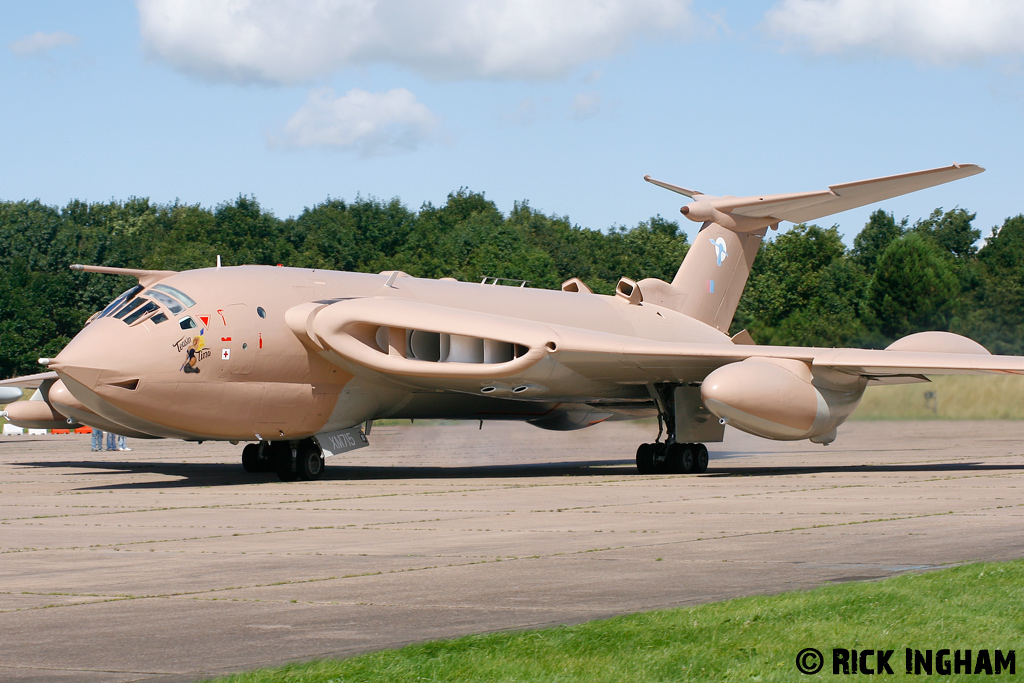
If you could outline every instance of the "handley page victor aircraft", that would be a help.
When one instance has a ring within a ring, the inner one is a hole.
[[[83,423],[130,436],[248,441],[241,458],[247,471],[276,471],[283,480],[316,479],[323,473],[324,457],[365,445],[371,421],[380,418],[518,419],[546,429],[576,429],[607,420],[659,416],[657,440],[638,446],[636,460],[639,472],[702,472],[709,462],[705,442],[721,442],[726,425],[766,438],[830,443],[869,385],[924,381],[934,373],[1024,373],[1024,358],[992,355],[968,338],[944,332],[926,332],[903,337],[884,350],[757,346],[745,332],[730,338],[727,332],[763,236],[782,221],[803,222],[982,172],[977,165],[954,166],[834,186],[818,192],[746,197],[715,197],[645,178],[694,200],[680,211],[702,225],[673,281],[621,279],[613,296],[597,295],[575,277],[556,291],[416,278],[397,271],[370,274],[256,266],[221,267],[178,272],[75,265],[74,270],[132,275],[139,281],[100,312],[55,358],[40,360],[50,372],[0,383],[11,386],[40,385],[36,399],[10,404],[6,417],[17,425],[40,427]]]

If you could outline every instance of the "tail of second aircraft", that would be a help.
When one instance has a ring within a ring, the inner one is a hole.
[[[820,191],[788,194],[741,197],[719,197],[705,194],[645,177],[647,181],[691,198],[693,202],[681,208],[681,214],[703,224],[671,284],[655,279],[642,280],[638,285],[644,300],[676,310],[724,332],[729,328],[762,240],[769,226],[776,228],[781,221],[801,223],[980,173],[985,169],[972,164],[955,164],[950,166],[911,173],[835,185]]]

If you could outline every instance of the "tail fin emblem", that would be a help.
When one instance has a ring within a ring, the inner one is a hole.
[[[717,238],[708,240],[714,245],[716,251],[717,265],[721,266],[724,261],[728,256],[727,246],[725,240],[721,236]]]

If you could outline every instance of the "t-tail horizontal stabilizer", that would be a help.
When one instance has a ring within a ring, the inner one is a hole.
[[[694,199],[693,203],[683,206],[679,211],[689,219],[699,223],[712,222],[735,232],[754,232],[783,221],[802,223],[981,173],[985,169],[973,164],[955,164],[950,166],[879,178],[833,185],[826,190],[798,193],[740,197],[706,195],[644,176],[646,181]]]

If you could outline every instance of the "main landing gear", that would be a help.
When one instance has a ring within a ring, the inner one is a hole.
[[[677,384],[648,384],[648,390],[658,409],[659,433],[654,443],[641,443],[636,452],[636,463],[639,474],[680,474],[703,473],[707,471],[709,460],[708,448],[697,440],[721,442],[724,426],[704,405],[701,396],[699,383]]]
[[[243,448],[242,457],[243,468],[249,473],[268,472],[276,472],[281,481],[295,481],[299,479],[309,481],[317,480],[322,476],[325,466],[324,458],[320,448],[310,437],[299,441],[262,441],[258,444],[248,444]]]
[[[685,474],[706,472],[709,460],[708,450],[704,444],[696,443],[644,443],[639,446],[636,453],[637,470],[641,474]]]

